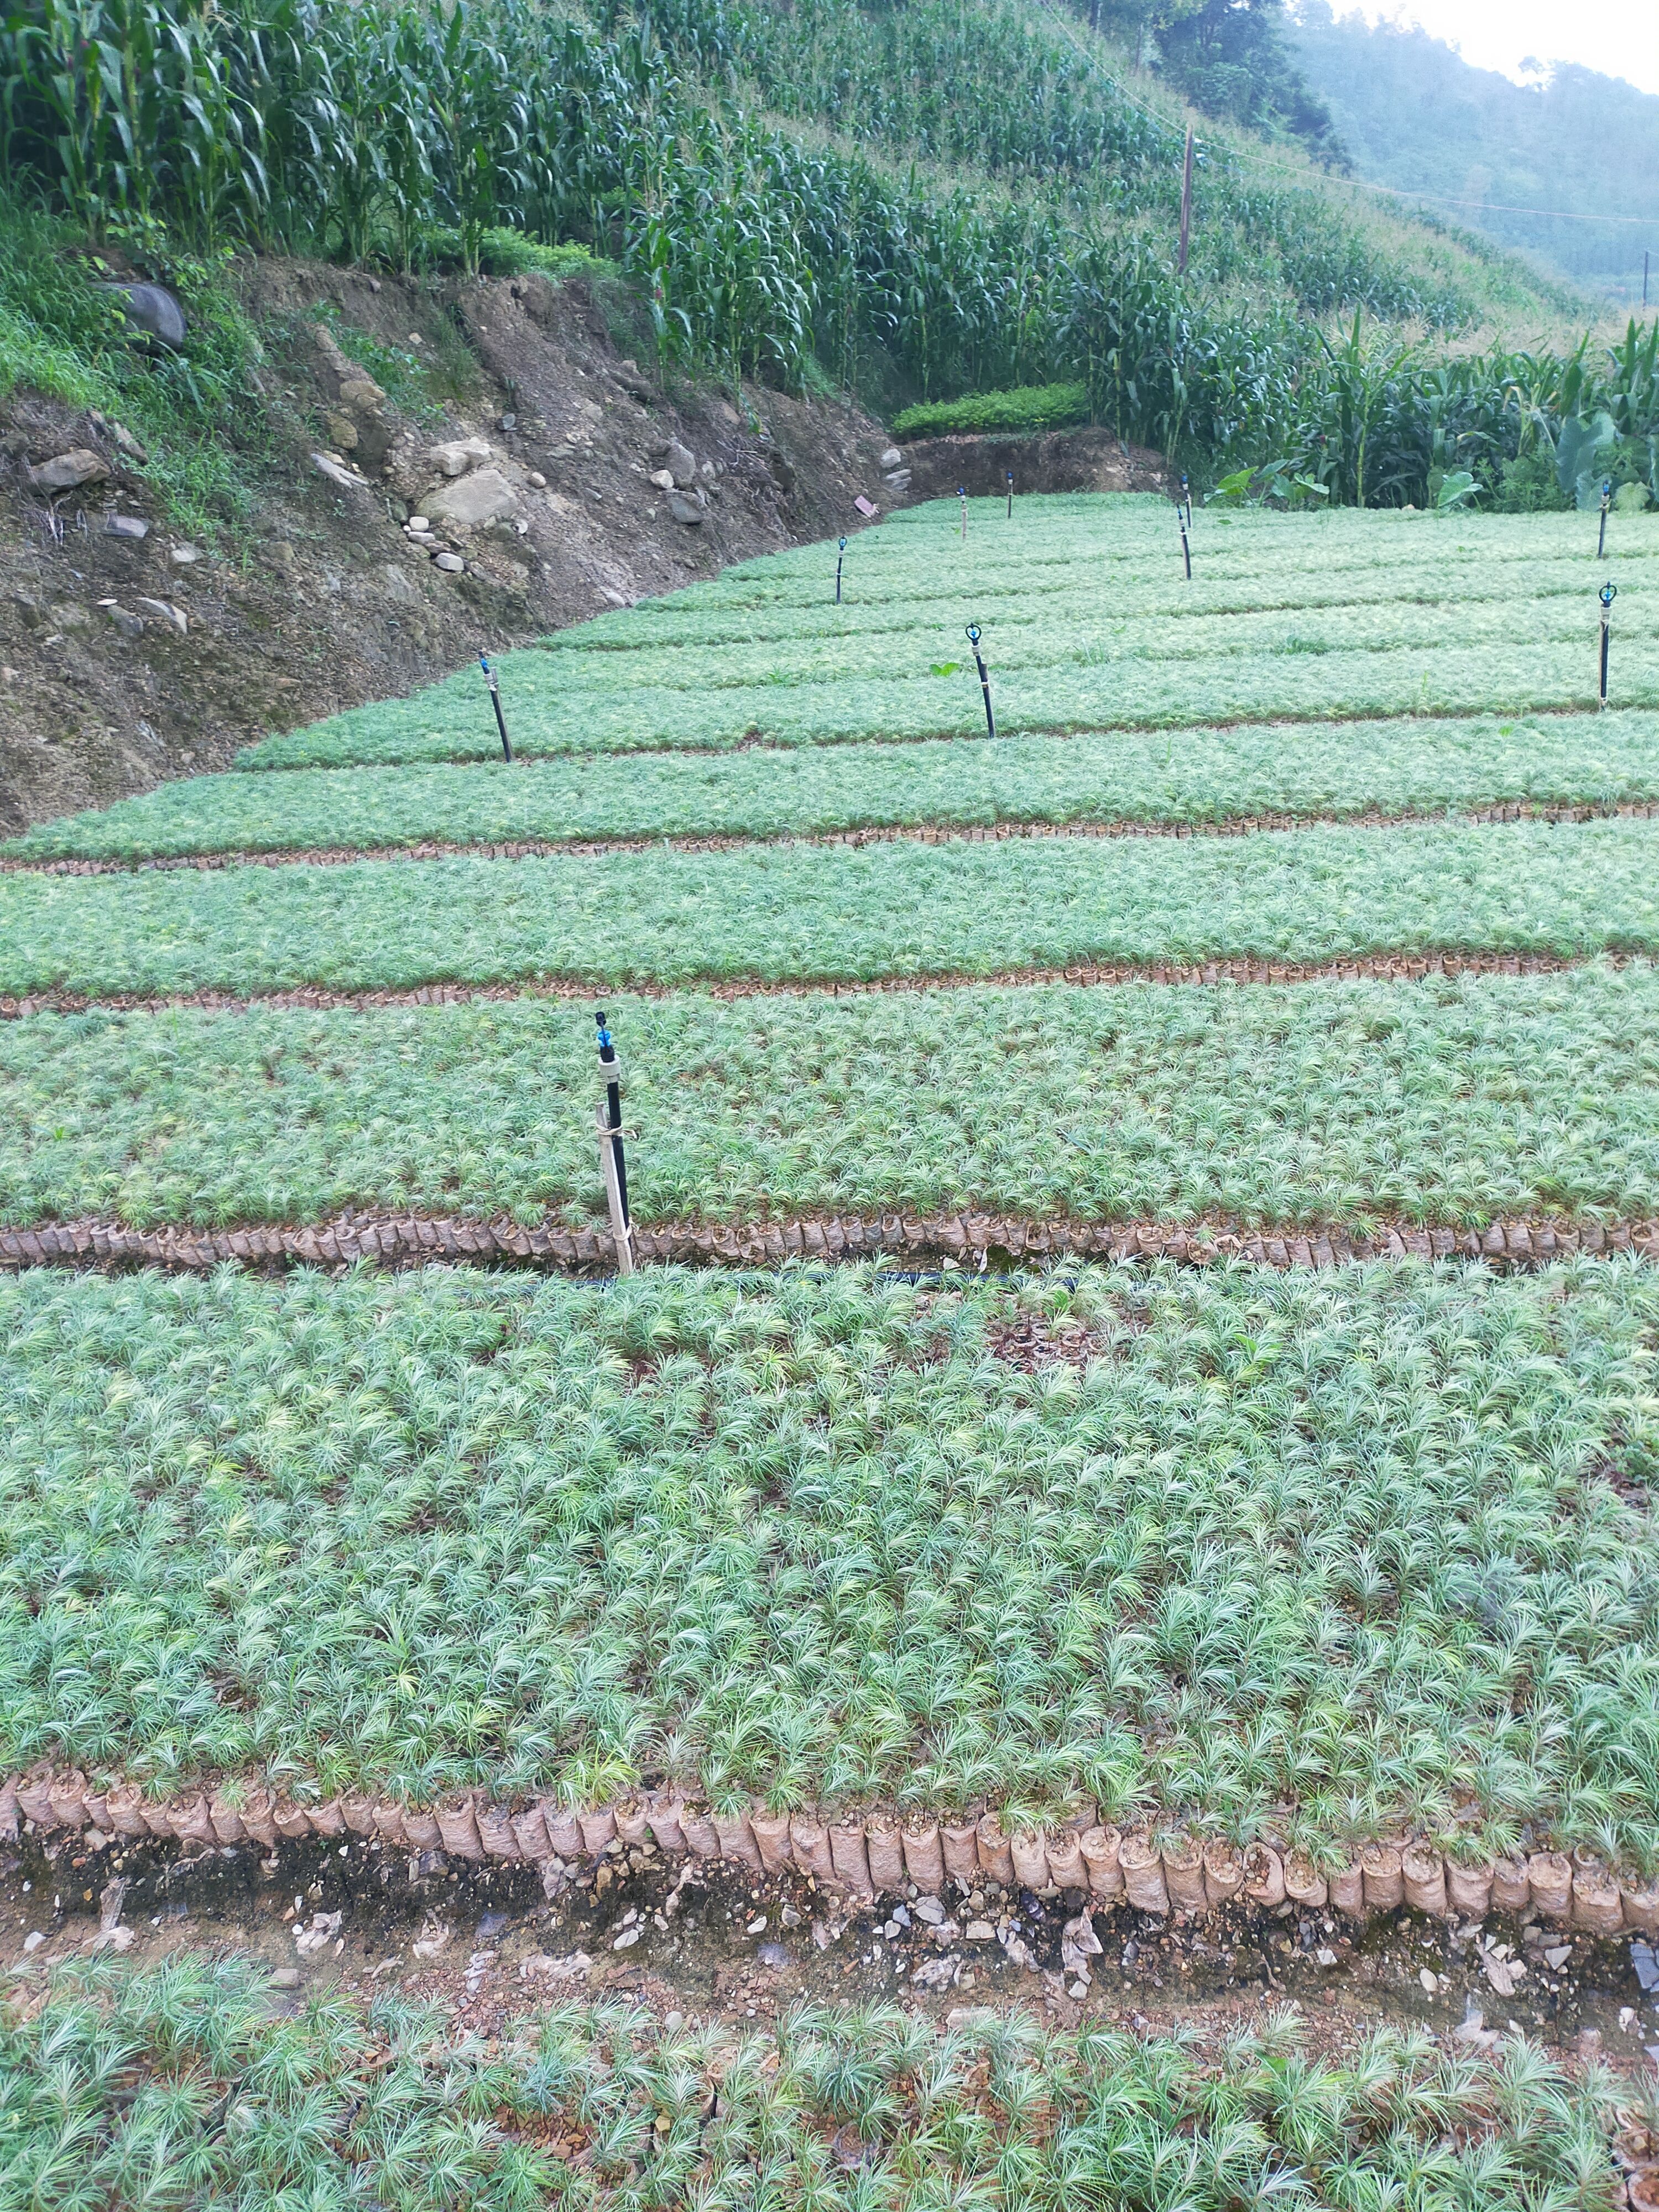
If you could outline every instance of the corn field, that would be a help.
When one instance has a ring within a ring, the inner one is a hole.
[[[1449,467],[1494,483],[1510,461],[1605,413],[1644,477],[1658,422],[1654,328],[1605,358],[1482,350],[1457,359],[1381,334],[1363,318],[1463,330],[1492,312],[1449,249],[1395,252],[1360,232],[1310,185],[1262,186],[1219,154],[1200,174],[1200,248],[1189,280],[1176,279],[1165,237],[1176,179],[1176,140],[1069,49],[1007,10],[930,5],[880,17],[833,0],[790,15],[685,1],[649,24],[616,18],[603,38],[511,0],[380,0],[344,10],[307,0],[27,0],[0,28],[0,179],[46,199],[96,240],[154,240],[161,226],[198,246],[221,241],[412,266],[451,237],[471,268],[492,227],[586,242],[618,262],[647,304],[663,356],[726,380],[891,381],[925,398],[1030,382],[1082,380],[1098,420],[1214,472],[1285,459],[1334,501],[1419,505]],[[758,115],[758,107],[836,124],[834,141],[806,144]],[[890,86],[922,77],[934,87],[916,112],[893,109]],[[918,159],[944,156],[982,172],[945,182]],[[1353,319],[1339,342],[1318,319]]]

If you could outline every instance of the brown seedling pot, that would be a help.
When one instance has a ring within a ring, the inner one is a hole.
[[[616,1838],[617,1830],[614,1814],[608,1806],[594,1809],[578,1809],[576,1818],[585,1854],[596,1858]]]
[[[790,1839],[790,1824],[787,1815],[757,1811],[750,1816],[750,1825],[763,1869],[769,1874],[777,1875],[789,1871],[793,1864]]]
[[[1326,1878],[1316,1870],[1310,1858],[1299,1852],[1291,1851],[1283,1859],[1283,1875],[1286,1894],[1295,1904],[1305,1910],[1316,1911],[1324,1909],[1329,1901],[1329,1886]]]
[[[922,1894],[935,1896],[942,1894],[947,1873],[939,1826],[933,1821],[919,1826],[905,1825],[901,1828],[901,1843],[906,1873]]]
[[[1363,1868],[1358,1861],[1334,1872],[1328,1878],[1329,1903],[1335,1910],[1352,1918],[1363,1920],[1367,1911]]]
[[[613,1809],[618,1838],[629,1848],[641,1846],[652,1840],[647,1809],[642,1799],[631,1798],[618,1803]]]
[[[1173,1838],[1163,1847],[1162,1858],[1165,1886],[1172,1905],[1180,1911],[1194,1915],[1203,1915],[1208,1909],[1205,1886],[1203,1850],[1196,1840],[1186,1835]]]
[[[712,1816],[722,1859],[746,1865],[757,1872],[763,1871],[763,1863],[752,1831],[750,1816],[745,1810],[733,1814],[715,1814]]]
[[[77,1771],[59,1771],[52,1777],[47,1788],[50,1824],[77,1830],[87,1824],[85,1778]]]
[[[1212,1841],[1203,1848],[1203,1878],[1206,1901],[1212,1911],[1233,1901],[1242,1893],[1244,1879],[1244,1863],[1240,1852],[1225,1842]]]
[[[1270,1910],[1284,1902],[1287,1894],[1284,1863],[1278,1851],[1261,1841],[1249,1845],[1243,1857],[1243,1894],[1250,1904]]]
[[[342,1814],[346,1826],[352,1833],[365,1838],[372,1837],[378,1833],[373,1802],[364,1795],[356,1791],[343,1793],[339,1800]]]
[[[309,1815],[305,1808],[287,1799],[278,1799],[273,1808],[273,1822],[284,1840],[303,1840],[313,1833]]]
[[[475,1807],[475,1820],[480,1841],[487,1856],[494,1859],[518,1861],[521,1855],[514,1828],[511,1813],[507,1808],[492,1803],[481,1803]]]
[[[1565,1923],[1571,1918],[1573,1871],[1571,1860],[1563,1853],[1539,1851],[1529,1856],[1527,1865],[1532,1911],[1536,1917],[1556,1923]]]
[[[483,1843],[478,1832],[473,1805],[470,1799],[465,1799],[457,1804],[447,1806],[441,1804],[435,1808],[443,1848],[447,1852],[472,1860],[481,1860],[484,1856]]]
[[[1162,1856],[1149,1833],[1138,1831],[1121,1838],[1119,1861],[1127,1901],[1139,1911],[1155,1914],[1167,1913],[1170,1905]]]
[[[834,1887],[836,1881],[828,1829],[806,1814],[798,1814],[791,1817],[790,1830],[792,1850],[795,1863],[821,1884]]]
[[[874,1889],[861,1823],[852,1821],[832,1823],[828,1832],[835,1878],[842,1887],[865,1896],[873,1895]]]
[[[897,1894],[904,1890],[908,1879],[898,1824],[879,1812],[868,1817],[864,1825],[865,1847],[872,1881],[877,1895]]]
[[[980,1869],[986,1877],[1006,1887],[1012,1887],[1015,1878],[1012,1856],[1008,1838],[996,1813],[986,1813],[977,1824],[978,1857]]]
[[[1631,1929],[1650,1937],[1659,1933],[1659,1881],[1632,1875],[1621,1878],[1620,1886],[1624,1923]]]
[[[1444,1919],[1449,1910],[1445,1865],[1439,1853],[1426,1844],[1416,1844],[1407,1846],[1401,1853],[1401,1869],[1406,1902],[1415,1912]]]
[[[1615,1876],[1601,1864],[1580,1866],[1575,1872],[1572,1884],[1571,1924],[1595,1936],[1608,1937],[1620,1934],[1625,1922],[1620,1885]]]
[[[246,1841],[248,1832],[240,1808],[230,1804],[219,1791],[215,1790],[207,1801],[209,1815],[216,1842],[228,1848]]]
[[[720,1856],[720,1838],[713,1821],[705,1812],[682,1802],[679,1810],[679,1822],[690,1854],[701,1860],[714,1860]]]
[[[411,1808],[403,1809],[403,1824],[405,1839],[411,1849],[419,1851],[438,1850],[442,1848],[441,1831],[434,1811],[430,1807]]]
[[[1492,1905],[1494,1869],[1490,1863],[1467,1864],[1449,1859],[1445,1866],[1445,1881],[1449,1908],[1463,1918],[1482,1920]]]
[[[1046,1842],[1040,1831],[1015,1832],[1009,1838],[1009,1849],[1016,1881],[1024,1888],[1039,1892],[1049,1887],[1051,1880]]]
[[[541,1806],[537,1803],[513,1817],[512,1828],[520,1854],[526,1860],[538,1862],[555,1856]]]
[[[1081,1850],[1079,1832],[1068,1827],[1049,1835],[1046,1847],[1050,1881],[1061,1891],[1087,1891],[1088,1875]]]
[[[1516,1918],[1525,1918],[1531,1911],[1531,1890],[1527,1861],[1519,1859],[1502,1858],[1494,1863],[1490,1903],[1492,1909]]]
[[[580,1860],[585,1854],[582,1832],[575,1813],[568,1808],[541,1801],[544,1825],[556,1855],[568,1861]],[[676,1820],[674,1825],[675,1850],[683,1850],[684,1847]]]
[[[1395,1910],[1406,1901],[1401,1850],[1395,1845],[1375,1840],[1364,1845],[1359,1856],[1365,1911],[1372,1913]]]
[[[324,1804],[313,1805],[307,1808],[312,1828],[317,1833],[332,1839],[337,1838],[346,1832],[344,1814],[339,1800],[335,1798]]]
[[[246,1834],[267,1850],[274,1850],[280,1835],[274,1816],[275,1800],[266,1785],[255,1783],[246,1788],[239,1811]]]
[[[1079,1848],[1084,1863],[1091,1897],[1109,1902],[1125,1894],[1125,1881],[1120,1858],[1122,1838],[1117,1827],[1107,1824],[1084,1831],[1079,1837]]]
[[[977,1825],[957,1825],[942,1824],[940,1829],[941,1850],[946,1871],[951,1877],[970,1887],[978,1881],[979,1871]]]

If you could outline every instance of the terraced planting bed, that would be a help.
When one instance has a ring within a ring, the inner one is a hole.
[[[870,1899],[1065,1898],[1079,1915],[1298,1916],[1316,1944],[1384,1913],[1568,1929],[1570,1941],[1659,1935],[1659,1555],[1652,1522],[1659,1240],[1659,528],[1620,517],[1605,565],[1583,517],[1200,514],[1190,592],[1166,504],[1062,499],[914,509],[853,541],[837,609],[831,547],[787,554],[505,657],[501,686],[521,760],[501,762],[477,675],[258,744],[234,769],[31,832],[0,856],[0,1821],[52,1851],[378,1851],[568,1885],[652,1879],[805,1883],[840,1928]],[[620,1037],[638,1275],[617,1279],[593,1130],[595,1005]],[[1205,2076],[1270,2169],[1289,2136],[1254,2049]],[[1066,2130],[1093,2094],[1089,2030],[1056,2057],[1036,2161],[1077,2173]],[[1601,2143],[1607,2107],[1549,2087],[1551,2142]],[[1617,580],[1613,712],[1595,711],[1596,587]],[[554,2134],[503,2075],[489,2108],[508,2144]],[[1469,2158],[1535,2094],[1486,2076]],[[1402,2118],[1382,2146],[1342,2122],[1366,2178],[1410,2166]],[[90,2052],[134,1998],[97,1988],[73,2033]],[[983,625],[1000,732],[987,739],[966,622]],[[1,2060],[38,2096],[27,2036]]]

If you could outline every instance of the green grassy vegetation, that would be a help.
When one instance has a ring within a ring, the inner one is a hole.
[[[1190,594],[1169,504],[1153,498],[1102,501],[1081,496],[1024,502],[1010,522],[999,501],[971,501],[965,543],[953,501],[904,510],[848,547],[842,606],[833,605],[834,548],[815,546],[741,567],[651,605],[607,615],[501,660],[516,752],[527,758],[614,750],[721,750],[757,742],[786,746],[977,736],[985,725],[964,624],[982,624],[1000,733],[1200,728],[1214,723],[1581,710],[1595,702],[1598,583],[1620,587],[1612,696],[1621,706],[1659,706],[1659,623],[1647,579],[1659,571],[1659,524],[1620,519],[1607,560],[1595,565],[1594,518],[1237,514],[1202,516]],[[500,748],[476,674],[464,672],[407,700],[362,707],[252,746],[240,758],[246,769],[486,760]]]
[[[260,336],[240,303],[228,254],[181,252],[138,225],[122,234],[123,256],[144,275],[173,287],[184,303],[191,326],[182,352],[154,360],[134,349],[121,314],[100,284],[108,280],[108,264],[75,251],[83,234],[4,189],[4,162],[0,160],[0,402],[19,389],[35,392],[78,410],[96,410],[133,432],[147,452],[144,477],[179,530],[210,533],[222,526],[246,526],[253,510],[247,467],[264,455],[266,438],[252,374],[264,355]]]
[[[1504,256],[1412,219],[1365,210],[1296,158],[1261,165],[1257,141],[1209,131],[1198,167],[1194,256],[1182,275],[1172,265],[1184,118],[1172,103],[1127,88],[1113,48],[1020,0],[927,0],[899,11],[836,0],[792,9],[684,0],[646,15],[617,3],[588,18],[547,16],[522,0],[485,0],[458,19],[434,0],[386,0],[345,11],[310,0],[240,0],[209,12],[166,0],[135,20],[112,1],[25,0],[0,33],[0,178],[47,201],[88,239],[167,224],[198,250],[233,241],[394,264],[510,269],[547,252],[623,273],[665,359],[727,381],[861,388],[886,406],[1041,386],[1082,386],[1093,417],[1217,474],[1288,457],[1341,501],[1421,504],[1453,458],[1491,490],[1604,409],[1634,454],[1659,425],[1654,344],[1632,325],[1626,352],[1474,342],[1503,326],[1534,340],[1578,303]]]
[[[37,825],[0,853],[40,861],[67,857],[135,861],[155,857],[533,841],[832,834],[890,826],[984,827],[998,823],[1216,825],[1266,816],[1345,817],[1485,809],[1501,804],[1600,809],[1659,800],[1659,715],[1633,709],[1618,714],[1456,720],[1429,718],[1084,735],[1060,744],[1042,737],[744,750],[712,763],[696,754],[559,756],[526,769],[501,763],[291,770],[283,776],[277,808],[265,779],[239,773],[179,780],[105,809]]]
[[[1024,387],[911,406],[894,416],[891,426],[896,436],[919,438],[956,433],[1007,432],[1031,434],[1088,420],[1091,397],[1085,384],[1074,383]]]
[[[1571,824],[1422,824],[1391,831],[1323,826],[1193,842],[1175,859],[1165,840],[1052,840],[822,848],[793,843],[707,853],[623,852],[596,857],[392,861],[63,877],[0,876],[0,993],[167,995],[211,989],[249,996],[313,983],[353,991],[562,979],[606,988],[703,981],[815,981],[994,975],[1024,969],[1245,957],[1315,961],[1395,951],[1487,950],[1576,957],[1608,950],[1659,953],[1658,822],[1613,817]]]
[[[827,2212],[929,2212],[942,2203],[1118,2204],[1127,2212],[1159,2212],[1176,2185],[1190,2212],[1311,2197],[1343,2212],[1431,2187],[1470,2212],[1539,2212],[1566,2202],[1597,2212],[1612,2204],[1608,2137],[1630,2090],[1597,2072],[1576,2078],[1517,2039],[1488,2055],[1445,2055],[1429,2036],[1378,2032],[1340,2061],[1314,2055],[1288,2011],[1201,2057],[1182,2039],[1139,2039],[1097,2027],[1062,2034],[1018,2016],[940,2029],[893,2006],[800,2011],[765,2035],[713,2027],[667,2030],[623,2001],[558,2008],[514,2027],[498,2045],[450,2037],[441,2014],[394,1997],[361,2010],[339,1995],[313,1999],[296,2018],[273,2019],[263,1982],[241,1961],[179,1960],[143,1972],[82,1963],[58,1977],[43,2002],[9,2013],[0,2028],[0,2091],[21,2200],[49,2212],[136,2193],[186,2212],[252,2212],[302,2204],[315,2212],[371,2202],[394,2212],[441,2212],[462,2203],[514,2212],[558,2203],[605,2212],[689,2202],[809,2204]],[[855,2131],[864,2155],[849,2172],[832,2147],[842,2129]]]
[[[629,1153],[630,1198],[638,1219],[748,1222],[800,1213],[919,1214],[965,1207],[1037,1218],[1207,1220],[1289,1225],[1398,1218],[1428,1225],[1480,1225],[1505,1213],[1644,1219],[1659,1215],[1659,1134],[1654,1121],[1659,978],[1644,963],[1620,972],[1222,989],[1035,987],[722,1002],[696,995],[610,1003],[628,1058],[629,1114],[646,1134]],[[603,1222],[604,1201],[592,1133],[592,1029],[586,1008],[526,1000],[426,1007],[38,1017],[0,1027],[0,1218],[18,1224],[112,1214],[137,1224],[307,1224],[359,1206]]]
[[[653,1770],[700,1783],[717,1806],[750,1790],[781,1806],[886,1799],[942,1808],[1003,1801],[1037,1814],[1087,1790],[1115,1819],[1152,1805],[1240,1840],[1291,1804],[1290,1832],[1334,1847],[1404,1814],[1449,1843],[1512,1847],[1522,1820],[1626,1860],[1654,1861],[1659,1595],[1651,1540],[1626,1494],[1656,1464],[1650,1364],[1659,1279],[1644,1267],[1586,1262],[1530,1279],[1380,1265],[1328,1278],[1084,1269],[1069,1279],[927,1291],[856,1272],[731,1279],[665,1270],[609,1285],[430,1273],[195,1280],[24,1278],[0,1286],[6,1403],[0,1765],[53,1756],[165,1790],[257,1765],[303,1795],[358,1784],[421,1801],[461,1784],[603,1797]],[[1078,1360],[1030,1376],[997,1360],[988,1329],[1022,1310],[1084,1326]]]
[[[1652,790],[1653,711],[1583,712],[1595,659],[1593,519],[1200,514],[1200,586],[1185,604],[1167,507],[1076,499],[973,510],[965,550],[941,508],[918,508],[857,543],[848,605],[830,607],[826,548],[805,548],[510,656],[504,688],[516,735],[556,729],[568,758],[512,766],[454,760],[487,703],[475,678],[257,749],[235,772],[36,835],[24,849],[123,854],[374,836],[762,831],[732,848],[0,877],[0,990],[252,995],[248,1007],[39,1012],[0,1024],[0,1222],[301,1225],[360,1207],[585,1224],[601,1218],[590,1007],[537,994],[550,979],[601,985],[624,1052],[631,1198],[641,1224],[976,1209],[1029,1218],[1345,1227],[1659,1216],[1659,823],[1474,823],[1456,811],[1523,795],[1603,804]],[[0,1291],[0,1770],[47,1756],[172,1790],[259,1769],[301,1794],[356,1784],[422,1802],[454,1785],[599,1797],[663,1773],[726,1798],[1054,1808],[1076,1790],[1242,1839],[1287,1805],[1295,1836],[1337,1850],[1406,1820],[1449,1848],[1544,1836],[1655,1864],[1659,1567],[1650,1522],[1658,1269],[1590,1262],[1528,1278],[1419,1265],[1311,1273],[1079,1269],[1075,1278],[898,1285],[856,1270],[579,1284],[456,1269],[331,1279],[16,1277]],[[1037,967],[1248,957],[1299,963],[1415,948],[1577,957],[1559,972],[1234,986],[924,981]],[[1445,817],[1196,837],[809,845],[787,833],[869,820],[1202,819],[1407,805]],[[1090,685],[1077,736],[983,740],[961,622],[984,620],[1000,705]],[[1615,696],[1659,668],[1646,603],[1650,524],[1616,520]],[[1000,1319],[1030,1310],[1083,1323],[1077,1362],[1027,1376],[998,1357]],[[494,998],[323,1008],[256,1003],[282,988],[407,989],[490,984]],[[848,742],[736,749],[763,696]],[[1524,722],[1502,708],[1559,655],[1579,712]],[[928,687],[962,703],[962,738],[890,744]],[[1468,713],[1424,714],[1424,676],[1461,665]],[[1360,670],[1392,712],[1344,725],[1333,711]],[[1275,721],[1221,727],[1228,685],[1278,702]],[[611,758],[623,727],[669,732],[654,754]],[[413,732],[436,757],[391,768]]]

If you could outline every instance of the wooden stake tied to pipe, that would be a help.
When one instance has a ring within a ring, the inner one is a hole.
[[[1194,154],[1194,132],[1189,125],[1186,133],[1181,203],[1177,273],[1184,276],[1188,262],[1190,228]]]
[[[620,1063],[604,1009],[595,1012],[600,1069],[605,1079],[605,1097],[596,1106],[596,1122],[608,1211],[620,1274],[631,1275],[635,1271],[628,1201],[620,1096]]]

